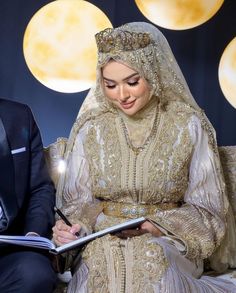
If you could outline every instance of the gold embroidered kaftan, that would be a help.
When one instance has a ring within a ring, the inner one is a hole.
[[[68,159],[68,168],[69,172],[66,177],[64,191],[65,204],[64,209],[74,223],[82,220],[90,231],[93,225],[90,219],[86,217],[89,204],[93,207],[95,198],[100,202],[106,201],[125,204],[149,205],[154,206],[163,203],[177,203],[179,207],[168,210],[157,210],[155,214],[145,215],[166,231],[167,237],[155,238],[148,234],[126,240],[122,240],[114,236],[106,236],[89,243],[82,253],[82,260],[79,265],[70,286],[72,292],[136,292],[173,292],[166,289],[167,284],[172,280],[180,278],[178,271],[170,277],[170,271],[177,265],[183,265],[182,269],[186,275],[187,267],[192,266],[193,275],[190,284],[187,276],[183,283],[179,282],[175,292],[189,292],[186,288],[208,288],[212,291],[215,287],[225,293],[225,284],[216,280],[212,283],[205,277],[204,281],[195,279],[193,277],[199,277],[202,272],[201,260],[209,256],[219,244],[224,234],[227,203],[224,199],[224,185],[215,146],[211,144],[198,113],[189,106],[179,102],[173,102],[164,109],[160,108],[156,100],[152,100],[148,106],[139,117],[128,118],[117,111],[108,112],[85,120],[76,138],[73,150]],[[135,152],[134,142],[138,142],[140,138],[139,128],[136,129],[138,136],[134,136],[135,128],[132,133],[133,139],[129,141],[129,131],[134,119],[141,120],[143,129],[149,129],[148,134],[143,141],[142,148]],[[95,231],[128,219],[119,217],[109,216],[101,212],[96,220]],[[173,252],[179,259],[176,264],[172,264]],[[77,169],[81,165],[82,175]],[[131,142],[134,148],[130,147]]]
[[[77,257],[73,277],[68,289],[69,292],[110,293],[176,292],[180,293],[197,292],[235,292],[235,285],[223,280],[201,276],[203,269],[203,259],[211,255],[223,238],[225,231],[225,218],[228,207],[223,178],[216,146],[213,128],[190,94],[186,83],[166,41],[160,32],[151,25],[142,23],[133,23],[117,29],[108,31],[111,47],[117,41],[119,46],[112,48],[108,48],[99,55],[97,84],[86,99],[79,116],[72,130],[66,153],[67,168],[65,175],[59,180],[58,193],[63,195],[62,204],[63,209],[73,223],[81,223],[84,231],[89,233],[126,220],[130,217],[138,217],[142,211],[166,236],[157,237],[147,234],[125,240],[111,235],[104,236],[89,243],[82,251],[81,258]],[[128,64],[148,80],[152,89],[152,98],[144,108],[133,116],[127,116],[107,103],[101,88],[101,68],[110,58]],[[123,49],[133,43],[126,40],[139,37],[138,31],[151,33],[153,42],[142,48],[127,52]],[[98,210],[105,201],[108,205],[108,210]],[[121,45],[122,48],[118,55],[115,50]],[[100,44],[103,49],[107,42]],[[107,30],[101,39],[106,38]]]

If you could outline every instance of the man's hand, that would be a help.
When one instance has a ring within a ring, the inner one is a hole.
[[[57,224],[52,228],[53,232],[53,239],[56,244],[56,245],[60,246],[64,244],[68,243],[77,239],[79,238],[75,235],[75,233],[80,231],[81,230],[81,226],[78,224],[77,224],[70,226],[66,225],[63,220],[59,220],[55,223]]]

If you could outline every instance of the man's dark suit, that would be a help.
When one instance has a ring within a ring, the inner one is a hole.
[[[54,214],[53,209],[55,197],[54,192],[54,188],[47,171],[43,155],[43,148],[40,133],[29,107],[16,102],[0,99],[0,202],[3,212],[3,216],[0,220],[0,234],[7,234],[24,235],[30,232],[34,232],[45,237],[49,237],[54,223]],[[48,258],[44,255],[37,252],[25,250],[21,250],[17,247],[6,246],[0,245],[0,292],[51,292],[55,281],[55,276]],[[17,274],[17,279],[21,278],[18,285],[15,279]],[[38,284],[39,282],[48,284],[42,286]],[[34,289],[35,281],[38,289]],[[40,274],[44,276],[42,281]],[[29,275],[26,278],[23,274]],[[39,278],[39,281],[33,280]],[[27,282],[32,284],[23,284]],[[6,284],[3,283],[7,280]]]

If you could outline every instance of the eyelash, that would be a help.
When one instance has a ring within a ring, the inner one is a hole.
[[[135,86],[140,82],[136,81],[135,82],[129,83],[127,84],[130,86]]]
[[[139,82],[137,81],[134,82],[130,83],[132,82],[128,82],[127,84],[132,87],[137,85]],[[114,89],[116,86],[117,85],[104,85],[109,89]]]
[[[110,89],[114,89],[116,85],[105,85],[106,88]]]

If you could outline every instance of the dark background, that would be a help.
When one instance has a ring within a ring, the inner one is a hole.
[[[22,47],[24,32],[28,23],[34,14],[43,6],[53,1],[39,0],[0,0],[0,96],[5,98],[27,103],[32,109],[42,134],[43,140],[45,146],[55,141],[57,137],[68,136],[72,125],[87,91],[72,94],[60,93],[47,88],[35,79],[30,72],[24,60]],[[159,27],[166,37],[184,74],[193,95],[200,106],[206,113],[216,130],[219,145],[236,145],[236,111],[224,97],[219,85],[218,76],[218,67],[221,55],[228,44],[236,35],[236,0],[225,0],[223,5],[215,16],[205,23],[193,29],[177,31],[173,31]],[[95,5],[105,12],[114,26],[118,26],[127,22],[138,21],[149,21],[139,11],[134,0],[94,0],[89,2]]]

